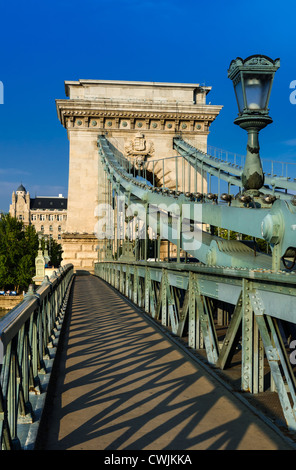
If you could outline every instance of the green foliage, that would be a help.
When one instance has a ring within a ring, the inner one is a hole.
[[[25,254],[27,255],[22,256],[19,262],[15,280],[16,285],[20,291],[25,290],[27,290],[28,286],[31,282],[32,278],[35,274],[35,267],[32,263],[32,256],[29,254]],[[35,257],[34,259],[34,264],[35,262]]]
[[[63,254],[62,246],[53,239],[47,241],[47,248],[50,259],[50,261],[51,265],[55,267],[59,267],[61,263],[62,259],[62,252]],[[41,245],[43,252],[45,248],[45,241],[43,238],[42,241]]]
[[[0,289],[7,290],[14,290],[21,292],[27,289],[35,274],[35,259],[38,252],[39,240],[34,226],[30,225],[25,227],[23,223],[12,217],[8,214],[4,214],[0,220]],[[51,240],[50,252],[52,265],[59,268],[62,257],[62,247],[55,241]]]
[[[38,237],[33,226],[24,227],[23,223],[12,217],[8,214],[5,214],[0,221],[0,288],[21,291],[27,288],[31,281],[34,274],[35,258],[37,254],[38,242]]]

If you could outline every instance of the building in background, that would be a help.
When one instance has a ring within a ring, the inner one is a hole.
[[[60,194],[58,197],[50,197],[42,196],[31,198],[29,191],[26,191],[25,187],[21,184],[16,191],[13,191],[12,196],[12,202],[9,209],[9,212],[12,217],[15,217],[26,225],[34,225],[37,232],[46,235],[50,238],[54,239],[60,243],[62,242],[62,234],[65,229],[67,217],[67,199]]]
[[[166,83],[104,80],[65,81],[66,98],[56,100],[58,118],[66,130],[69,141],[69,160],[67,232],[63,236],[63,264],[73,263],[75,270],[84,270],[94,273],[94,267],[98,259],[98,249],[103,257],[106,241],[98,238],[96,232],[100,216],[98,208],[103,206],[111,195],[111,191],[98,150],[98,136],[107,136],[108,144],[116,154],[126,158],[131,164],[146,161],[160,185],[173,190],[180,187],[181,175],[190,175],[187,182],[182,185],[183,192],[191,191],[195,183],[200,187],[203,180],[203,193],[206,189],[206,182],[201,172],[194,173],[187,161],[179,159],[177,164],[169,164],[166,169],[160,160],[174,157],[174,163],[177,152],[174,147],[174,138],[180,136],[202,151],[207,151],[207,140],[211,125],[219,114],[223,106],[207,104],[207,96],[211,89],[211,86],[202,86],[196,83]],[[177,183],[177,172],[179,172],[179,183]]]

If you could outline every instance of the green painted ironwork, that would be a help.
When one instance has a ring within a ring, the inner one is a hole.
[[[110,149],[107,139],[101,135],[98,139],[99,152],[113,190],[123,199],[125,205],[129,205],[131,201],[136,208],[137,215],[147,227],[147,213],[149,209],[149,225],[158,237],[160,234],[158,217],[159,207],[175,207],[166,215],[170,215],[165,227],[168,232],[167,239],[178,247],[178,258],[182,249],[205,264],[237,267],[285,269],[285,262],[281,259],[286,255],[292,253],[292,257],[296,252],[295,230],[296,226],[296,208],[293,197],[281,199],[279,195],[267,201],[264,194],[246,199],[239,196],[230,202],[226,200],[221,202],[207,194],[170,191],[151,186],[135,178],[132,174],[125,170]],[[238,234],[243,234],[253,238],[263,239],[271,246],[272,256],[259,252],[254,257],[254,249],[239,240],[225,240],[197,227],[201,224],[234,231]],[[189,239],[193,240],[190,248],[186,248]],[[188,153],[188,144],[182,143],[184,153],[186,147]],[[147,237],[145,237],[145,252],[147,256]],[[181,223],[176,230],[174,220]],[[195,231],[192,235],[192,224],[195,225]],[[178,138],[179,151],[181,145]],[[187,159],[191,163],[189,155]]]
[[[229,75],[234,81],[235,91],[239,81],[244,88],[239,99],[239,116],[235,121],[249,132],[249,139],[244,166],[203,152],[178,134],[172,142],[177,156],[159,160],[148,160],[138,169],[103,135],[98,136],[98,151],[106,174],[106,189],[113,207],[114,238],[105,241],[112,253],[112,259],[101,258],[95,267],[95,273],[113,286],[164,327],[181,338],[186,338],[189,347],[203,353],[212,367],[224,370],[232,368],[234,359],[240,362],[240,386],[243,393],[257,394],[269,391],[277,394],[288,429],[296,432],[296,393],[294,367],[296,362],[293,347],[296,343],[295,308],[296,286],[296,179],[274,174],[275,163],[271,162],[271,173],[263,171],[259,155],[258,130],[271,122],[267,109],[273,76],[280,63],[261,56],[252,57],[245,60],[239,59],[231,64]],[[257,79],[264,84],[264,100],[260,102],[260,109],[250,106],[248,86],[253,86]],[[175,188],[166,188],[164,175],[172,167],[176,176]],[[161,242],[167,244],[167,261],[160,257]],[[176,251],[176,260],[171,260],[171,248],[174,244]],[[127,217],[117,218],[122,208],[127,211]],[[251,180],[256,172],[261,175],[258,182]],[[162,168],[162,177],[156,173],[155,167]],[[255,76],[249,66],[255,64]],[[221,237],[223,231],[229,235]],[[259,241],[264,250],[258,248]]]
[[[35,292],[31,287],[21,303],[4,316],[0,323],[0,354],[1,364],[0,387],[0,450],[12,450],[16,449],[33,450],[46,394],[47,387],[55,354],[60,329],[64,316],[73,277],[73,265],[66,265],[53,274],[50,279],[46,276],[41,286]]]
[[[105,136],[98,136],[98,147],[107,177],[113,207],[119,209],[118,198],[121,198],[122,207],[129,210],[127,218],[123,218],[122,227],[117,226],[118,233],[123,230],[127,221],[142,222],[142,229],[136,228],[134,240],[128,230],[124,240],[108,240],[112,253],[112,260],[103,260],[94,267],[96,274],[111,284],[154,319],[180,337],[187,336],[189,348],[205,351],[208,362],[213,366],[224,370],[232,366],[233,357],[241,350],[241,391],[253,394],[262,393],[267,390],[277,392],[285,420],[289,429],[296,431],[294,373],[289,360],[289,343],[296,338],[295,319],[295,266],[284,257],[294,259],[296,247],[295,231],[296,225],[296,210],[293,197],[287,190],[296,190],[296,183],[274,177],[270,188],[262,188],[261,194],[245,200],[241,191],[236,197],[230,198],[199,192],[197,186],[194,193],[169,190],[163,186],[151,185],[144,178],[139,179],[122,155],[115,155]],[[202,153],[177,136],[173,143],[183,159],[189,163],[196,173],[205,171],[217,176],[231,185],[240,187],[241,170]],[[234,240],[221,238],[213,233],[213,227],[247,235],[252,238],[265,240],[271,249],[271,254],[263,253],[254,248],[254,244],[242,240],[239,236]],[[196,244],[191,248],[186,249],[186,242],[196,220],[196,209],[202,228],[196,235]],[[168,263],[160,259],[160,242],[165,239],[168,245]],[[177,246],[177,261],[170,260],[170,244]],[[219,338],[217,326],[222,321],[226,330],[225,337]],[[149,262],[148,252],[153,241],[153,261]],[[186,258],[190,255],[197,259],[196,263],[187,263]],[[149,228],[154,232],[154,241],[149,240]],[[226,311],[220,308],[221,303],[226,305]],[[185,259],[181,263],[181,249]],[[161,233],[166,228],[166,239]],[[163,213],[159,207],[168,207]]]
[[[208,362],[213,366],[224,370],[231,367],[233,361],[241,360],[241,389],[246,393],[256,394],[276,390],[288,428],[292,431],[296,431],[296,393],[294,372],[290,360],[291,350],[289,346],[291,338],[295,338],[295,309],[285,309],[285,299],[289,298],[295,305],[296,291],[296,274],[273,273],[273,271],[209,267],[199,263],[188,264],[180,263],[160,263],[140,261],[134,262],[113,261],[97,263],[95,267],[95,274],[117,288],[116,279],[120,278],[121,292],[153,318],[181,338],[187,336],[188,346],[194,350],[205,351]],[[222,302],[227,302],[229,315],[221,321],[219,314]],[[275,293],[271,303],[267,301],[269,293]],[[220,332],[219,327],[222,323],[227,334]]]
[[[248,132],[247,154],[243,171],[241,176],[243,188],[249,194],[257,194],[264,184],[264,176],[261,161],[259,154],[259,131],[272,122],[271,118],[268,114],[268,105],[275,72],[279,69],[280,63],[279,59],[273,60],[268,57],[261,55],[253,55],[244,60],[239,57],[231,62],[228,72],[228,76],[233,82],[239,113],[234,122]]]

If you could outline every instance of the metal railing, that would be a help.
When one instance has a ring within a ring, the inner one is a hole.
[[[106,238],[106,256],[95,265],[95,274],[103,279],[179,337],[188,337],[189,347],[200,351],[212,366],[223,370],[239,364],[241,381],[240,388],[244,393],[257,394],[271,391],[279,405],[283,421],[291,431],[296,432],[296,378],[295,374],[296,356],[294,351],[296,343],[295,315],[296,237],[296,202],[287,191],[296,191],[296,182],[284,180],[280,177],[266,178],[269,188],[261,188],[269,194],[272,190],[276,198],[269,200],[261,195],[250,204],[239,198],[231,200],[210,198],[211,194],[185,193],[148,185],[145,181],[140,182],[120,162],[105,138],[98,138],[98,149],[117,213],[123,212],[115,196],[124,200],[123,207],[128,206],[131,199],[137,206],[136,211],[128,213],[129,217],[139,218],[145,225],[144,249],[139,257],[136,241],[134,247],[127,238],[122,244],[122,255],[117,243],[110,247],[110,240]],[[231,186],[241,187],[241,169],[228,161],[221,161],[193,147],[182,139],[174,138],[174,147],[194,170],[196,164],[201,171]],[[185,222],[190,222],[190,227],[172,223],[178,213],[169,207],[171,202],[179,205],[183,211],[188,205],[191,211],[183,214]],[[240,235],[249,236],[249,240],[238,238],[225,240],[216,235],[212,228],[226,229]],[[169,215],[162,224],[167,228],[166,236],[162,235],[161,217],[151,211],[151,207],[166,207]],[[148,256],[149,229],[153,230],[159,244],[152,257]],[[256,241],[261,239],[272,247],[272,256],[257,250]],[[167,242],[169,263],[159,256],[162,240]],[[192,235],[196,220],[209,225],[210,231],[201,230]],[[121,226],[128,223],[127,216],[117,220],[117,235]],[[189,235],[198,243],[192,248],[184,245]],[[170,244],[176,245],[177,259],[170,258]],[[181,263],[181,248],[187,254]],[[192,256],[192,262],[187,264],[187,255]],[[201,211],[195,219],[194,208]]]
[[[189,138],[175,137],[174,142],[174,149],[180,154],[170,157],[144,159],[139,166],[132,160],[126,157],[121,143],[113,137],[108,142],[109,147],[118,163],[130,176],[155,188],[169,189],[184,192],[202,192],[217,193],[219,198],[222,193],[230,193],[232,189],[235,194],[242,190],[241,174],[244,166],[245,156],[208,146],[207,152],[200,151]],[[296,193],[296,163],[277,161],[262,158],[262,163],[265,176],[265,184],[261,191],[267,194],[273,194],[282,199],[289,199]]]
[[[281,161],[265,158],[260,158],[263,166],[263,170],[266,176],[273,176],[281,178],[285,178],[289,180],[296,180],[296,163],[293,162]],[[222,149],[217,148],[212,146],[207,146],[207,153],[215,158],[219,159],[217,160],[228,162],[243,169],[245,162],[246,155],[242,155]],[[195,143],[191,143],[189,139],[184,139],[193,146]]]
[[[189,139],[174,138],[174,148],[193,166],[197,165],[206,173],[209,184],[208,190],[212,192],[211,183],[211,176],[217,177],[215,191],[219,193],[222,185],[224,186],[223,192],[228,185],[228,193],[231,186],[237,187],[238,191],[242,189],[242,182],[241,175],[243,170],[244,158],[237,155],[222,151],[218,152],[208,147],[207,153],[196,148]],[[295,164],[289,164],[284,162],[262,159],[262,161],[265,178],[264,185],[259,191],[266,193],[273,194],[282,199],[290,199],[296,192]]]
[[[41,286],[35,291],[31,285],[22,302],[4,316],[0,323],[0,354],[1,364],[0,387],[0,428],[1,450],[29,449],[34,446],[46,394],[46,390],[49,379],[58,339],[60,326],[63,320],[73,278],[73,265],[67,265],[53,273],[50,279],[46,276]]]
[[[193,173],[195,170],[195,182],[197,179],[198,168],[192,169],[187,163],[183,156],[178,155],[170,157],[156,158],[150,158],[147,160],[143,160],[140,165],[125,156],[123,147],[118,140],[113,137],[108,142],[109,147],[116,160],[119,164],[130,176],[146,183],[155,188],[168,188],[170,185],[170,174],[174,175],[174,179],[171,182],[173,187],[178,191],[185,191],[185,188],[189,188]],[[198,190],[196,186],[194,190]],[[192,183],[192,190],[194,189]]]
[[[269,393],[269,397],[281,411],[280,421],[292,431],[296,432],[296,381],[294,372],[296,335],[295,330],[295,273],[287,275],[267,270],[263,271],[244,269],[239,270],[206,266],[201,263],[181,263],[129,262],[128,261],[104,261],[95,265],[95,274],[111,285],[165,328],[184,341],[190,349],[199,351],[200,356],[205,358],[212,368],[228,371],[234,370],[234,376],[238,379],[240,374],[240,390],[247,396]]]

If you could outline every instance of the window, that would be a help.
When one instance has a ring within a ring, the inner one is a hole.
[[[31,216],[31,220],[34,221],[38,220],[37,219],[37,215],[35,214],[34,214]]]
[[[63,215],[57,215],[57,219],[58,221],[62,221],[63,219]]]
[[[40,219],[41,221],[45,221],[46,219],[46,215],[44,214],[40,214]]]
[[[49,227],[49,231],[53,231],[53,226],[51,224]]]
[[[52,221],[54,220],[54,215],[52,214],[49,215],[49,220]]]
[[[44,229],[44,226],[42,224],[41,226],[41,230],[43,233]]]
[[[58,231],[61,232],[61,226],[59,224],[58,229]]]

